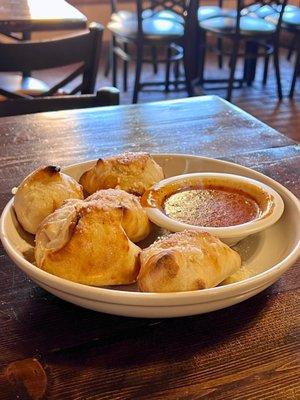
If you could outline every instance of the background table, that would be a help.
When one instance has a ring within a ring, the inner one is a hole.
[[[293,267],[274,285],[255,297],[235,306],[205,315],[167,320],[148,320],[111,316],[79,308],[52,296],[31,282],[14,265],[1,249],[0,261],[0,399],[14,399],[20,388],[15,384],[10,384],[6,367],[11,365],[16,373],[24,372],[36,391],[46,389],[46,399],[162,399],[295,400],[299,398],[299,336],[297,332],[300,318],[296,308],[299,291],[299,268]],[[35,168],[44,164],[59,164],[64,165],[128,150],[136,151],[189,153],[231,160],[258,170],[279,181],[299,196],[300,192],[300,149],[295,143],[237,108],[214,96],[130,106],[48,113],[0,119],[0,208],[11,198],[11,188],[17,185],[23,177]],[[35,380],[37,371],[29,368],[33,358],[38,359],[48,378]],[[18,360],[27,360],[17,364],[13,363]]]
[[[13,32],[18,32],[50,30],[61,30],[84,29],[87,23],[87,19],[83,14],[70,4],[63,0],[1,0],[0,9],[0,32],[4,32],[8,33]]]
[[[87,18],[78,10],[64,0],[1,0],[0,7],[0,33],[17,40],[31,40],[31,32],[38,31],[75,30],[80,29],[85,29],[87,26]],[[23,77],[30,77],[30,71],[24,71]]]

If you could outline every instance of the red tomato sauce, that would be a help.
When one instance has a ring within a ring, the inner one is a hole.
[[[225,227],[237,225],[245,223],[257,218],[260,214],[261,210],[255,199],[241,190],[218,186],[206,186],[204,187],[191,187],[185,188],[166,197],[163,206],[163,210],[167,216],[180,222],[193,225],[208,227]]]

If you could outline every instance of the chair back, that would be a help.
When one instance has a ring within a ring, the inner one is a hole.
[[[261,12],[265,12],[264,10],[268,9],[268,13],[275,15],[275,19],[277,20],[276,29],[276,33],[278,36],[281,29],[282,18],[285,8],[287,4],[288,0],[237,0],[237,18],[236,29],[237,33],[240,33],[240,27],[241,17],[249,15],[255,16],[259,19],[258,14]]]
[[[136,0],[137,11],[138,29],[138,33],[139,37],[143,37],[143,22],[145,19],[154,17],[163,11],[168,11],[179,17],[176,22],[184,23],[191,14],[190,11],[192,3],[196,0]],[[162,19],[167,19],[172,18],[167,16],[161,16]]]
[[[83,33],[74,34],[60,39],[47,40],[43,41],[31,41],[7,43],[0,43],[0,72],[19,72],[40,70],[60,67],[77,63],[81,65],[60,82],[52,87],[50,90],[43,94],[43,96],[50,96],[82,74],[82,82],[69,93],[74,94],[78,92],[85,94],[93,93],[94,91],[100,55],[103,30],[103,27],[99,24],[93,23],[89,25],[89,30]],[[0,88],[0,94],[10,98],[15,98],[26,97],[17,94],[8,92]]]
[[[207,3],[206,1],[204,6],[202,3],[203,3],[203,0],[199,0],[199,2],[198,0],[199,6],[209,7],[213,7],[217,5],[218,6],[221,8],[223,8],[224,2],[224,0],[218,0],[212,4],[210,3],[212,2]],[[115,0],[111,0],[113,1]]]
[[[150,9],[153,13],[153,14],[157,13],[161,11],[168,10],[173,12],[179,15],[184,15],[185,11],[187,10],[189,1],[183,0],[137,0],[137,4],[138,6],[141,10],[145,10]]]
[[[0,117],[8,116],[12,116],[42,112],[86,108],[119,105],[119,89],[112,87],[107,87],[101,89],[94,95],[60,96],[45,97],[26,99],[10,99],[0,102]]]

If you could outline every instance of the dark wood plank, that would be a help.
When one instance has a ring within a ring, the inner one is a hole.
[[[182,320],[164,321],[150,330],[144,331],[142,335],[124,339],[117,343],[99,348],[87,348],[83,359],[88,360],[84,374],[77,369],[83,361],[82,352],[70,352],[66,354],[54,354],[45,360],[56,380],[55,388],[49,388],[49,393],[54,400],[66,394],[72,398],[76,397],[76,389],[71,383],[74,378],[74,370],[79,372],[75,375],[81,390],[80,396],[88,398],[117,399],[179,398],[184,399],[251,399],[255,398],[274,399],[274,397],[285,399],[290,392],[296,400],[296,390],[299,389],[297,363],[297,355],[294,350],[297,343],[296,296],[289,294],[268,297],[266,292],[252,300],[228,310]],[[275,325],[275,319],[280,316],[280,320]],[[285,315],[281,316],[284,309]]]
[[[243,154],[228,158],[226,159],[236,163],[244,165],[263,173],[279,182],[293,192],[298,197],[300,197],[300,148],[299,144],[294,146],[291,146],[269,149],[256,152],[250,152],[246,154]]]
[[[37,0],[2,0],[0,8],[0,31],[5,32],[13,32],[41,30],[68,29],[84,29],[87,23],[87,19],[83,14],[70,4],[63,0],[53,0],[49,1]]]
[[[24,147],[30,145],[30,156],[34,163],[29,164],[31,168],[42,163],[56,162],[65,165],[88,158],[97,158],[104,155],[118,152],[125,149],[134,151],[140,149],[151,152],[169,152],[188,153],[216,157],[222,157],[274,147],[281,147],[295,143],[261,122],[226,102],[214,96],[202,97],[172,101],[168,103],[161,102],[144,104],[133,107],[123,106],[116,108],[99,109],[76,111],[70,111],[36,115],[2,118],[0,130],[1,140],[6,149],[6,155],[14,154],[15,158],[9,160],[4,158],[1,163],[1,173],[7,176],[15,176],[19,174],[9,173],[2,168],[19,168],[28,162],[28,153],[23,151]],[[65,143],[68,143],[68,152],[65,151]],[[24,175],[29,172],[27,168]]]
[[[300,120],[300,80],[296,86],[294,100],[291,100],[287,97],[290,89],[292,75],[294,67],[294,60],[287,61],[286,56],[286,50],[282,49],[280,56],[281,77],[284,97],[282,101],[278,101],[276,91],[276,81],[272,63],[270,63],[269,73],[267,85],[263,86],[261,82],[263,74],[263,60],[258,61],[256,79],[251,87],[246,86],[241,89],[237,89],[233,91],[233,103],[250,113],[260,120],[282,133],[295,140],[300,141],[300,132],[299,128]],[[180,91],[174,91],[172,86],[170,93],[165,93],[162,86],[158,86],[155,90],[141,92],[139,98],[139,103],[175,99],[187,97],[187,93],[182,86]],[[216,56],[208,52],[206,66],[206,76],[213,79],[220,78],[228,79],[229,75],[228,63],[224,61],[224,66],[222,70],[218,69]],[[134,62],[129,64],[128,75],[128,92],[122,92],[121,76],[122,78],[121,63],[119,63],[118,79],[118,86],[121,91],[121,104],[130,104],[132,100],[132,92],[135,73]],[[154,76],[152,65],[146,63],[143,67],[142,81],[164,81],[165,71],[164,66],[160,64],[158,70],[158,74]],[[62,72],[57,70],[38,73],[34,76],[47,82],[51,81],[55,82]],[[101,67],[98,73],[98,86],[111,85],[111,77],[106,78],[103,74],[103,68]],[[226,96],[226,89],[216,88],[213,90],[207,89],[204,94],[215,94],[222,97]],[[242,76],[243,70],[242,58],[238,64],[236,76],[238,77]]]
[[[299,262],[271,287],[252,299],[233,307],[206,315],[162,321],[124,318],[106,315],[79,308],[54,297],[38,287],[16,268],[1,249],[0,258],[0,399],[15,398],[18,393],[21,399],[29,398],[9,381],[5,368],[13,361],[38,359],[46,372],[48,381],[46,398],[53,399],[233,399],[296,399],[299,388],[299,371],[296,366],[299,341],[296,335],[297,317],[296,303],[299,292]],[[260,171],[276,179],[300,197],[300,149],[294,142],[239,110],[214,97],[199,99],[88,111],[82,110],[3,118],[0,128],[0,207],[11,197],[10,190],[30,171],[41,164],[58,163],[64,165],[129,149],[139,151],[192,153],[229,159]]]
[[[297,315],[296,308],[298,292],[272,293],[273,287],[254,298],[234,307],[201,316],[161,321],[144,329],[135,329],[111,340],[107,338],[102,344],[92,343],[82,347],[40,355],[40,360],[48,376],[48,399],[68,398],[73,399],[205,399],[296,399],[299,388],[299,369],[297,369]],[[3,389],[0,394],[0,399],[4,399],[13,390],[2,375],[0,379]]]

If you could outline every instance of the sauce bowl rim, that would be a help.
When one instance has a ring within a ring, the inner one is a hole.
[[[222,186],[226,187],[226,183],[225,179],[234,182],[246,183],[251,184],[257,187],[263,192],[271,196],[269,201],[273,201],[273,207],[268,213],[263,212],[261,216],[252,220],[242,224],[223,227],[209,227],[194,225],[178,221],[168,216],[158,207],[144,206],[144,207],[149,219],[157,225],[170,231],[171,232],[178,232],[187,229],[209,232],[211,234],[219,237],[228,239],[236,236],[252,234],[263,230],[277,222],[283,213],[284,211],[284,203],[280,195],[273,189],[267,185],[256,180],[239,175],[225,173],[203,172],[192,173],[174,176],[160,181],[152,186],[149,191],[160,189],[172,183],[184,181],[190,178],[204,178],[204,177],[224,179],[224,183]],[[253,193],[253,198],[256,198]]]

